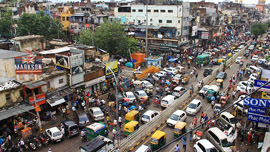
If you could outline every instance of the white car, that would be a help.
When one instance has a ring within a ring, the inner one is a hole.
[[[252,88],[250,87],[245,86],[241,85],[239,86],[237,86],[236,91],[239,92],[249,92],[249,94],[252,90]],[[250,92],[250,90],[251,90],[251,91]]]
[[[173,76],[172,81],[178,84],[179,84],[180,78],[181,80],[183,76],[181,74],[177,74]]]
[[[242,100],[245,96],[246,98],[246,95],[242,95],[238,98],[239,99],[235,101],[233,106],[235,110],[236,106],[237,108],[237,110],[242,113],[243,111],[246,115],[248,112],[248,108],[245,104],[244,106],[244,101]],[[242,101],[239,101],[240,100]],[[237,102],[239,103],[236,103]]]
[[[217,150],[215,146],[209,141],[206,139],[202,139],[198,141],[194,144],[194,151],[197,152],[217,152],[220,150]]]
[[[151,121],[158,116],[159,116],[160,113],[157,111],[151,110],[146,111],[144,114],[143,114],[141,119],[142,123],[146,123],[150,121]]]
[[[162,78],[166,76],[167,73],[164,71],[160,71],[158,72],[153,75],[153,79],[157,81],[158,81]]]
[[[45,134],[46,132],[46,134],[50,139],[51,141],[55,142],[59,142],[63,139],[63,135],[61,131],[56,127],[51,127],[53,128],[46,129]]]
[[[258,78],[252,77],[248,77],[250,78],[246,81],[254,83],[254,81]]]
[[[237,48],[240,49],[241,49],[245,47],[244,45],[241,45]]]
[[[262,64],[266,62],[266,60],[264,59],[259,59],[258,62],[258,64]]]
[[[176,69],[177,71],[178,69],[178,72],[182,74],[185,73],[185,68],[181,66],[177,66]]]
[[[152,84],[149,82],[144,80],[144,81],[141,82],[144,83],[146,88],[154,89],[153,88],[153,84]]]
[[[177,121],[181,121],[184,122],[186,120],[187,116],[186,112],[185,112],[182,110],[178,110],[174,112],[167,121],[166,124],[167,122],[167,126],[172,127],[174,127],[177,122]]]
[[[132,103],[136,102],[136,98],[134,94],[132,93],[134,92],[125,92],[124,95],[124,97],[129,99],[128,103]]]
[[[250,74],[249,78],[253,78],[257,79],[258,75],[257,73],[253,73],[251,74]]]
[[[238,86],[245,86],[252,87],[253,89],[254,83],[246,81],[240,81],[238,84]]]
[[[202,103],[201,100],[195,99],[193,99],[189,104],[186,110],[186,113],[190,115],[195,115],[199,112],[202,107]]]
[[[258,55],[253,55],[252,59],[250,60],[253,62],[258,61],[259,57],[258,59]]]
[[[236,61],[234,62],[239,64],[242,58],[243,59],[242,57],[241,57],[237,57]]]
[[[232,52],[236,53],[240,51],[239,49],[232,50],[234,51]]]
[[[174,75],[177,74],[177,69],[172,67],[170,67],[162,69],[168,73],[170,73]]]
[[[187,90],[186,88],[179,86],[178,86],[174,88],[172,95],[175,95],[173,96],[179,97],[184,94]]]
[[[92,118],[94,121],[99,121],[104,120],[105,116],[104,118],[104,113],[102,111],[99,107],[93,107],[89,108],[89,114]]]
[[[199,92],[199,94],[201,97],[204,93],[204,96],[206,94],[208,89],[210,86],[208,85],[206,85],[204,86],[203,87]]]

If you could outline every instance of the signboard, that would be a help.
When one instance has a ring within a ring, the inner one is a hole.
[[[249,114],[248,115],[248,119],[249,121],[253,121],[261,123],[270,124],[270,117],[262,115],[256,114],[251,114],[253,113]]]
[[[81,66],[72,67],[71,70],[71,74],[74,75],[79,74],[84,72],[83,67],[83,65],[79,65]]]
[[[190,36],[197,36],[197,26],[192,26],[192,35]]]
[[[37,95],[36,96],[36,101],[34,99],[34,97],[33,96],[29,97],[29,101],[31,105],[32,104],[34,106],[35,106],[35,101],[38,106],[39,105],[41,105],[45,103],[46,103],[46,99],[45,94],[39,94]]]
[[[70,68],[76,67],[84,64],[82,63],[84,62],[83,59],[83,54],[75,54],[69,57],[70,64]]]
[[[208,39],[208,37],[209,33],[207,32],[201,32],[201,39]]]
[[[101,77],[94,79],[85,83],[86,88],[87,87],[90,87],[94,85],[102,82],[106,80],[106,77],[105,76],[101,76]]]
[[[259,107],[269,107],[269,102],[270,100],[266,99],[252,98],[248,98],[244,99],[244,105],[254,106]]]
[[[112,61],[114,62],[110,62],[106,63],[106,76],[111,75],[112,74],[111,70],[115,73],[119,72],[118,71],[118,61]],[[110,68],[111,69],[108,68],[109,66]]]
[[[173,47],[177,48],[178,46],[177,45],[169,44],[165,44],[161,43],[160,46]]]
[[[69,67],[69,57],[68,56],[56,55],[56,65],[60,67],[64,67],[63,68],[69,69],[70,65]]]
[[[42,74],[42,57],[30,56],[27,56],[23,57],[14,57],[15,62],[15,66],[16,74]]]
[[[267,81],[259,80],[255,80],[254,83],[255,88],[256,87],[260,87],[266,83],[267,83]],[[262,88],[269,89],[270,89],[270,83],[265,86]]]
[[[182,17],[182,6],[180,6],[182,5],[178,6],[178,10],[177,17],[180,18]]]
[[[266,109],[264,108],[252,106],[249,106],[248,113],[260,114],[265,115],[266,113]]]

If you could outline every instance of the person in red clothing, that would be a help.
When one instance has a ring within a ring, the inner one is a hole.
[[[204,118],[204,114],[205,113],[201,112],[201,118]]]

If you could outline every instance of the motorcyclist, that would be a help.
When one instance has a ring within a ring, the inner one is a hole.
[[[86,131],[87,130],[83,129],[81,131],[81,137],[85,137],[86,135]]]

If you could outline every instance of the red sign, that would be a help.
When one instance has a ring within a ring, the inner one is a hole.
[[[46,103],[46,99],[45,94],[39,94],[37,95],[36,96],[36,103],[37,105],[41,105],[45,103]],[[32,95],[30,98],[29,96],[29,100],[30,104],[32,104],[35,108],[35,103],[34,98]]]
[[[217,33],[214,33],[213,36],[214,39],[217,35]]]
[[[85,24],[85,26],[87,29],[90,25],[89,24]]]
[[[23,57],[14,57],[15,63],[16,74],[40,74],[44,73],[42,71],[42,57],[30,56],[25,56]]]

